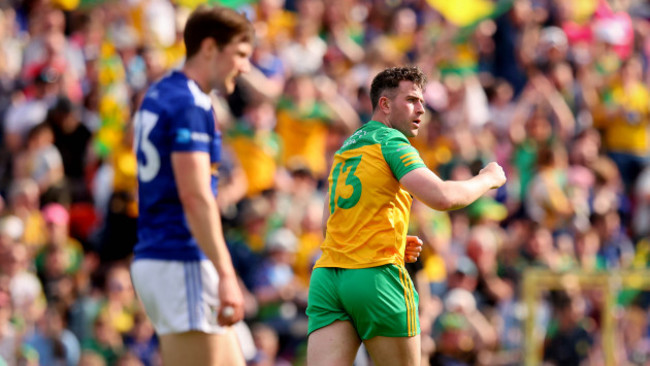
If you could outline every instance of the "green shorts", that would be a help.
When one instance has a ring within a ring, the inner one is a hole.
[[[307,313],[309,320],[309,333],[326,326],[338,320],[351,321],[363,341],[377,336],[394,337],[411,337],[420,333],[418,310],[419,297],[405,268],[391,264],[381,266],[361,269],[325,268],[315,268],[311,276]]]

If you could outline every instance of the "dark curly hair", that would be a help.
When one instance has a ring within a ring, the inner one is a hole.
[[[423,89],[427,82],[426,76],[419,67],[413,66],[408,66],[406,67],[393,67],[385,69],[375,76],[371,85],[370,95],[373,111],[377,107],[380,97],[395,90],[401,81],[411,81]]]

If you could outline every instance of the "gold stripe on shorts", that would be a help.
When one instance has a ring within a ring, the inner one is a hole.
[[[416,335],[417,331],[417,307],[415,303],[414,291],[413,286],[407,271],[403,266],[402,268],[406,284],[409,290],[408,292],[410,296],[411,306],[412,311],[410,319],[411,325],[412,332],[411,330],[410,336]]]
[[[400,281],[404,288],[404,294],[406,303],[407,313],[407,328],[408,336],[414,336],[416,332],[417,325],[415,312],[416,310],[414,299],[413,289],[410,285],[407,279],[408,274],[405,272],[405,268],[398,266],[399,273],[400,277]]]
[[[404,267],[404,271],[406,278],[408,286],[409,284],[412,306],[413,311],[411,319],[412,323],[412,331],[411,336],[415,336],[417,333],[417,322],[418,312],[417,305],[415,302],[415,290],[413,286],[413,284],[408,275],[408,273]]]
[[[400,281],[402,285],[404,290],[404,294],[407,312],[407,331],[409,336],[411,332],[410,311],[411,313],[409,299],[407,292],[407,288],[404,282],[403,275],[401,268],[398,268],[399,275]]]

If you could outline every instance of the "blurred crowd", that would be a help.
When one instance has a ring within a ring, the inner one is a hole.
[[[418,137],[412,139],[427,165],[443,179],[466,179],[494,160],[506,169],[507,185],[460,211],[436,212],[414,201],[409,233],[422,237],[426,248],[417,264],[407,266],[420,294],[423,365],[516,365],[522,363],[524,309],[521,294],[522,275],[527,268],[589,272],[647,268],[650,257],[650,4],[633,0],[451,0],[232,0],[222,2],[244,11],[256,27],[253,71],[241,78],[232,97],[212,96],[224,142],[218,199],[226,237],[246,298],[246,322],[237,327],[249,365],[304,365],[307,323],[305,310],[311,266],[318,257],[330,159],[346,137],[370,117],[369,83],[377,72],[388,66],[418,64],[430,78],[425,97],[428,109]],[[160,365],[157,338],[134,293],[129,274],[129,257],[137,236],[136,163],[132,150],[131,118],[148,85],[183,63],[182,26],[198,0],[0,0],[0,361],[0,365]],[[543,294],[535,316],[541,336],[538,354],[550,365],[603,364],[601,317],[604,294],[572,284]],[[650,363],[649,296],[645,291],[622,290],[617,298],[616,364],[643,365]],[[370,364],[362,348],[355,364]]]

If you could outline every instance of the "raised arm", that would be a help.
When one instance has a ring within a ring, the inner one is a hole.
[[[315,78],[314,83],[322,101],[328,108],[331,112],[334,118],[335,124],[344,129],[347,133],[351,133],[357,129],[361,124],[359,116],[351,104],[342,96],[338,93],[336,85],[334,81],[327,77],[323,76]]]
[[[419,200],[431,208],[444,211],[458,209],[467,206],[491,189],[497,188],[503,185],[506,180],[505,174],[502,168],[497,163],[492,162],[482,169],[479,174],[467,180],[461,181],[444,181],[429,169],[424,167],[415,169],[409,172],[402,177],[400,182],[405,189]]]

